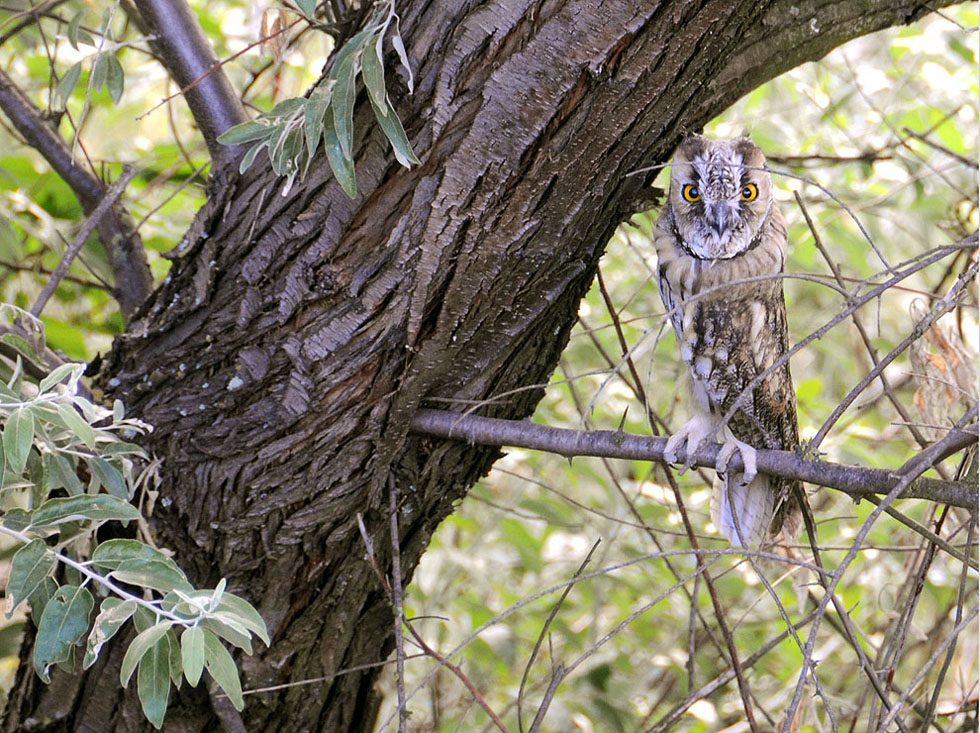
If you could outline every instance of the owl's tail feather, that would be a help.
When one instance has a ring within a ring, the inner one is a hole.
[[[741,474],[719,474],[714,481],[710,508],[712,521],[718,530],[726,536],[734,547],[759,548],[767,538],[774,511],[776,493],[770,485],[770,478],[762,474],[756,475],[747,485],[741,482]]]

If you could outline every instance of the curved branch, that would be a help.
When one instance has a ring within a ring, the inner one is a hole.
[[[86,215],[92,215],[106,195],[105,185],[97,177],[76,163],[67,144],[47,120],[41,110],[28,99],[4,71],[0,68],[0,108],[31,147],[38,151],[74,192]],[[98,224],[100,239],[107,252],[114,275],[115,285],[113,293],[120,305],[124,320],[128,322],[135,311],[148,297],[152,289],[152,278],[141,239],[120,206],[114,206],[102,216]]]
[[[234,88],[222,69],[197,17],[184,0],[138,0],[135,4],[145,22],[160,60],[184,94],[193,117],[205,140],[213,162],[212,171],[218,171],[241,154],[241,146],[227,146],[217,142],[217,137],[229,128],[248,119],[244,108]]]
[[[667,439],[610,431],[582,431],[544,426],[529,422],[489,418],[431,409],[419,409],[411,423],[411,431],[417,434],[466,441],[476,444],[527,448],[555,453],[566,457],[587,456],[653,461],[662,461]],[[797,479],[843,492],[857,499],[877,494],[888,494],[902,477],[887,470],[847,466],[816,460],[808,462],[793,452],[756,449],[758,472],[790,479]],[[960,483],[919,477],[899,497],[926,499],[976,511],[978,503],[975,487]],[[695,454],[692,465],[713,468],[721,445],[707,444]],[[950,442],[961,449],[977,442],[977,432],[957,431]],[[732,457],[730,468],[735,471],[741,470],[741,456]],[[687,456],[679,455],[677,460],[684,462]]]

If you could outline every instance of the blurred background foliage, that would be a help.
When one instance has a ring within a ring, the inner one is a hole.
[[[728,670],[704,582],[688,579],[695,566],[663,468],[637,462],[558,457],[511,449],[440,528],[407,591],[406,612],[429,645],[452,657],[492,708],[516,731],[519,690],[527,666],[521,714],[526,731],[549,684],[552,665],[583,660],[558,689],[542,728],[551,731],[629,731],[650,729],[680,705],[672,731],[746,730],[734,682],[698,697],[692,694]],[[792,193],[799,192],[829,255],[849,285],[883,281],[887,270],[836,198],[856,215],[891,266],[977,231],[977,5],[968,3],[910,26],[857,40],[752,92],[705,129],[710,136],[731,137],[747,129],[771,158],[778,200],[790,226],[789,273],[785,285],[792,341],[799,341],[839,313],[845,305]],[[0,6],[0,65],[75,145],[78,162],[111,179],[129,162],[141,170],[124,197],[151,255],[154,275],[164,279],[169,262],[159,254],[175,246],[203,201],[208,154],[172,82],[146,52],[146,41],[123,13],[76,0],[53,5],[35,25],[21,0]],[[547,425],[651,432],[643,403],[625,365],[614,321],[620,324],[649,406],[670,431],[687,417],[680,360],[653,281],[655,258],[648,238],[655,210],[621,226],[602,261],[602,275],[615,320],[597,284],[582,303],[579,324],[534,419]],[[954,625],[963,572],[961,563],[940,551],[928,564],[925,541],[890,517],[880,518],[839,590],[867,654],[904,691]],[[83,218],[72,192],[0,118],[0,298],[25,307],[33,302]],[[231,79],[257,112],[305,91],[316,78],[332,46],[329,37],[297,25],[283,43],[259,45],[260,30],[282,22],[277,5],[192,1]],[[93,239],[45,311],[49,343],[74,359],[89,359],[108,348],[123,324],[107,288],[106,255]],[[802,437],[810,437],[873,363],[855,325],[847,320],[793,358]],[[829,461],[897,468],[919,447],[878,381],[849,408],[819,447]],[[972,370],[951,392],[931,389],[904,353],[884,373],[914,421],[942,425],[961,417],[964,402],[976,399],[977,310],[975,284],[967,307],[944,319],[942,332]],[[488,731],[494,726],[454,673],[420,657],[406,666],[412,730]],[[718,558],[710,568],[742,659],[786,628],[758,578],[736,555]],[[909,334],[915,322],[909,308],[948,288],[974,251],[932,265],[862,309],[860,318],[879,358]],[[863,730],[878,708],[852,648],[828,619],[815,646],[822,690],[840,725]],[[975,625],[961,637],[939,695],[940,729],[953,731],[976,720],[978,647]],[[792,696],[803,658],[794,641],[782,641],[748,672],[764,726],[774,724]],[[822,489],[811,496],[827,565],[837,565],[872,506]],[[709,526],[707,472],[690,472],[679,478],[687,507],[707,549],[725,548]],[[765,571],[795,621],[808,609],[806,574],[772,563]],[[100,51],[116,56],[124,73],[119,101],[89,82]],[[831,730],[828,715],[808,682],[800,731]],[[966,543],[968,516],[958,509],[945,517],[940,533],[958,547]],[[606,570],[575,584],[542,635],[561,590],[600,539],[584,574]],[[900,511],[933,528],[942,508],[909,500]],[[938,673],[933,669],[910,695],[921,710],[929,703]],[[62,111],[58,83],[77,62],[82,71]],[[385,674],[382,724],[395,711],[393,676]],[[925,364],[950,363],[950,350],[939,342],[921,356]],[[976,572],[969,571],[967,605],[976,603]],[[94,41],[68,38],[70,20]],[[8,636],[0,629],[0,654],[10,654]],[[921,595],[909,595],[922,575]]]

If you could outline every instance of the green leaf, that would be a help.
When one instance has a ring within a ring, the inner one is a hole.
[[[62,382],[66,377],[70,377],[69,384],[76,383],[85,369],[85,365],[76,363],[69,362],[61,365],[52,370],[40,383],[38,388],[41,393],[49,391],[53,386]]]
[[[125,501],[129,498],[129,487],[125,479],[117,468],[103,458],[91,457],[86,459],[94,478],[115,498]]]
[[[14,508],[4,513],[2,521],[4,526],[15,531],[22,531],[29,527],[31,523],[31,513],[19,508]]]
[[[133,673],[145,654],[156,644],[173,625],[173,621],[161,621],[137,635],[128,648],[123,660],[120,671],[120,684],[126,688]]]
[[[296,5],[306,17],[313,19],[317,4],[317,0],[296,0]]]
[[[14,411],[9,417],[3,431],[2,441],[6,459],[12,471],[18,474],[23,473],[33,441],[34,431],[34,418],[30,408],[22,407]]]
[[[5,591],[5,609],[7,618],[10,618],[15,608],[37,590],[44,582],[45,578],[51,577],[57,562],[54,554],[49,551],[45,542],[40,539],[35,539],[20,548],[13,557]]]
[[[196,626],[185,629],[182,634],[180,640],[181,645],[183,673],[188,682],[192,687],[196,687],[200,679],[204,666],[205,649],[204,644],[204,630]]]
[[[169,565],[174,571],[181,572],[179,567],[172,559],[162,552],[144,543],[129,539],[110,539],[98,545],[92,555],[91,561],[94,566],[103,571],[110,571],[116,569],[124,562],[134,560],[155,561]]]
[[[136,610],[137,604],[133,601],[124,601],[115,597],[108,597],[101,603],[100,612],[96,618],[86,644],[86,651],[83,662],[83,669],[88,669],[96,660],[104,644],[109,641],[133,614]]]
[[[355,58],[352,54],[338,62],[331,73],[336,75],[336,84],[333,96],[332,112],[333,126],[343,154],[346,159],[353,160],[353,111],[355,99]]]
[[[169,669],[170,679],[174,686],[179,690],[181,686],[183,678],[183,673],[180,642],[172,628],[164,637],[168,644],[169,652]]]
[[[96,55],[91,77],[91,82],[93,90],[97,92],[101,90],[106,83],[108,72],[108,58],[111,54],[104,52]]]
[[[382,46],[383,36],[379,34],[376,42],[367,43],[361,56],[362,72],[362,77],[372,103],[379,109],[386,113],[387,108],[386,101],[386,94],[382,56]]]
[[[144,714],[153,726],[158,729],[162,727],[168,704],[170,685],[170,644],[165,633],[144,653],[139,664],[137,679],[138,694]]]
[[[67,28],[67,36],[72,47],[76,50],[78,50],[78,41],[79,27],[81,22],[87,13],[87,10],[83,9],[76,13],[70,21]]]
[[[29,601],[31,608],[31,614],[36,627],[39,623],[47,604],[58,590],[59,586],[53,577],[47,577],[29,597]]]
[[[332,97],[332,92],[335,82],[328,79],[315,88],[307,101],[304,113],[304,124],[307,147],[310,159],[314,156],[323,131],[323,122]]]
[[[265,140],[254,145],[245,155],[240,163],[239,172],[244,173],[251,165],[259,152],[269,144],[269,140]]]
[[[122,582],[154,589],[166,594],[175,589],[189,591],[193,588],[182,571],[176,570],[172,567],[172,563],[167,563],[154,560],[135,559],[121,562],[117,568],[110,573],[112,577]]]
[[[71,496],[75,496],[84,493],[84,487],[71,462],[63,453],[44,453],[43,458],[45,469],[51,483],[52,488],[61,487],[65,488]]]
[[[355,174],[353,161],[345,156],[342,150],[333,125],[332,117],[328,114],[324,120],[324,135],[325,151],[331,168],[340,186],[348,196],[353,199],[357,194]]]
[[[408,59],[404,44],[397,27],[395,32],[391,39],[392,45],[399,57],[403,67],[408,75],[407,86],[410,94],[414,88],[414,79],[412,70],[410,65]]]
[[[67,661],[74,643],[88,630],[89,615],[94,605],[93,596],[84,588],[68,585],[58,588],[45,607],[39,624],[35,641],[34,656],[35,673],[46,683],[50,682],[48,671],[51,664]]]
[[[256,609],[245,600],[235,595],[226,592],[221,597],[216,610],[232,617],[245,628],[253,632],[268,646],[271,644],[266,624]]]
[[[243,650],[248,654],[252,654],[251,636],[247,629],[234,617],[227,615],[219,616],[215,614],[201,620],[200,625],[205,629],[223,638],[230,643]]]
[[[96,442],[95,431],[92,427],[75,409],[72,405],[64,403],[58,403],[57,408],[58,414],[69,428],[90,450],[94,450]]]
[[[277,128],[271,121],[262,118],[249,121],[233,126],[217,137],[218,142],[228,145],[234,145],[270,137]]]
[[[57,86],[54,93],[55,108],[62,110],[66,107],[68,101],[71,97],[79,81],[82,68],[81,62],[75,62],[62,77]]]
[[[396,113],[386,100],[385,104],[387,109],[387,114],[377,106],[372,98],[371,103],[380,126],[391,143],[397,160],[402,165],[407,168],[420,163],[412,148],[402,125]]]
[[[107,62],[107,89],[114,104],[118,104],[124,90],[124,73],[121,65],[115,54],[109,54]]]
[[[84,495],[64,498],[57,498],[46,501],[33,513],[31,527],[53,526],[66,522],[89,519],[100,520],[133,520],[141,518],[138,509],[126,501],[115,496],[107,495]]]
[[[208,631],[204,631],[205,665],[208,671],[217,684],[222,688],[232,703],[236,710],[241,711],[244,706],[240,681],[237,668],[231,655],[216,636]]]

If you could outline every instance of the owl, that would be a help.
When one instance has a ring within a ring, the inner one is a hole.
[[[759,547],[778,532],[794,538],[799,532],[805,495],[800,483],[757,474],[755,448],[794,450],[799,446],[795,396],[788,362],[780,366],[740,399],[745,388],[789,350],[789,342],[782,279],[787,241],[786,224],[772,197],[772,182],[763,153],[750,139],[712,140],[693,134],[680,146],[672,164],[669,194],[653,234],[658,258],[658,286],[690,376],[695,415],[668,441],[664,458],[673,464],[680,446],[690,455],[705,438],[719,441],[723,446],[717,461],[711,504],[712,523],[736,546]],[[737,451],[743,459],[744,472],[728,476],[727,465]],[[738,408],[727,423],[721,421],[738,400]]]

